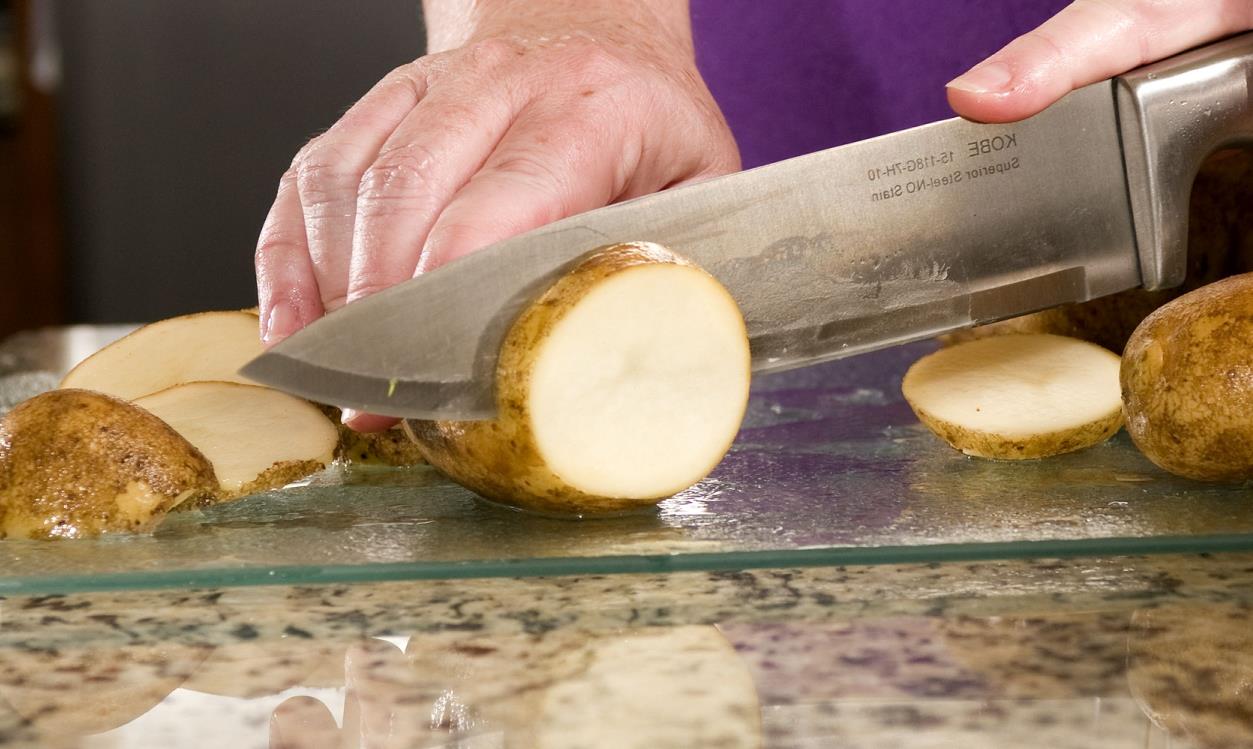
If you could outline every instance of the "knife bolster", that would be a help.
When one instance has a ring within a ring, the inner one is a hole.
[[[1186,270],[1189,203],[1193,182],[1203,161],[1216,150],[1253,145],[1253,105],[1250,101],[1250,86],[1253,82],[1253,33],[1246,33],[1154,63],[1113,80],[1143,287],[1152,290],[1182,284]]]

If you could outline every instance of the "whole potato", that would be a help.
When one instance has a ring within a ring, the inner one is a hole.
[[[1158,309],[1138,326],[1125,348],[1120,376],[1128,431],[1141,451],[1156,464],[1174,474],[1205,481],[1237,481],[1253,478],[1253,273],[1235,276],[1191,292]]]

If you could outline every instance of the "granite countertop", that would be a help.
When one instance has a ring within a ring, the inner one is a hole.
[[[1230,554],[641,575],[409,582],[320,587],[267,587],[84,594],[0,599],[0,745],[21,747],[651,747],[1197,747],[1229,749],[1253,745],[1253,554]]]

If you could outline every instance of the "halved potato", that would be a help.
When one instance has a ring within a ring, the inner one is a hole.
[[[169,510],[185,502],[211,498],[219,487],[211,464],[200,451],[159,418],[131,404],[103,394],[78,390],[55,390],[22,402],[0,421],[0,536],[40,538],[74,538],[114,531],[144,531],[153,527]]]
[[[301,399],[265,387],[224,382],[192,382],[174,386],[139,399],[135,402],[168,424],[204,454],[212,465],[220,485],[220,498],[229,499],[281,486],[320,470],[332,461],[338,440],[337,430],[317,407]]]
[[[656,244],[630,243],[600,249],[559,280],[515,321],[502,346],[496,376],[498,415],[495,420],[464,422],[413,421],[411,425],[425,459],[456,481],[490,499],[537,510],[572,513],[610,512],[651,504],[690,486],[709,473],[728,451],[746,410],[750,375],[749,347],[743,319],[733,299],[711,275]]]
[[[962,343],[928,355],[914,364],[906,374],[901,389],[921,422],[952,446],[972,456],[1000,459],[1035,459],[1077,450],[1099,443],[1116,433],[1122,424],[1122,406],[1118,382],[1120,359],[1114,353],[1090,343],[1053,334],[999,336]]]
[[[194,314],[164,320],[147,325],[96,352],[71,370],[61,383],[62,387],[97,391],[127,400],[132,400],[181,383],[196,381],[219,381],[247,383],[237,372],[243,365],[262,353],[257,316],[249,311],[220,311]]]

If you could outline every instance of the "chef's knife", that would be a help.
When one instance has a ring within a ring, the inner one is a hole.
[[[954,118],[584,213],[503,242],[330,314],[274,347],[241,370],[249,379],[318,401],[394,416],[449,419],[486,418],[494,412],[493,377],[497,349],[515,315],[573,262],[597,246],[632,240],[656,241],[700,263],[730,290],[746,317],[756,373],[780,370],[891,346],[1068,302],[1079,302],[1138,286],[1158,288],[1181,283],[1185,266],[1187,209],[1192,180],[1202,160],[1219,147],[1247,142],[1253,134],[1253,33],[1233,38],[1073,92],[1036,117],[1011,125],[981,125]]]

